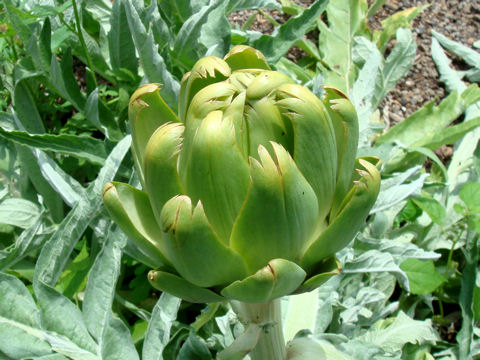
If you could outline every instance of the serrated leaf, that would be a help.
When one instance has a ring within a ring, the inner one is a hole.
[[[409,29],[403,28],[398,29],[396,36],[397,42],[392,51],[386,59],[380,77],[377,78],[375,95],[372,103],[373,108],[377,108],[390,90],[395,86],[398,81],[406,75],[413,64],[415,59],[416,49],[416,42],[412,33]]]
[[[324,12],[327,6],[327,1],[323,0],[317,0],[309,8],[304,10],[300,15],[289,19],[286,23],[279,26],[272,35],[262,35],[257,39],[252,41],[251,45],[262,52],[269,63],[276,63],[288,50],[293,45],[302,38],[315,22],[320,15]]]
[[[161,95],[167,103],[172,109],[176,110],[177,106],[178,93],[180,88],[178,81],[172,75],[168,70],[164,60],[158,52],[158,46],[154,41],[152,30],[146,28],[142,22],[136,9],[131,2],[126,0],[121,2],[125,7],[128,23],[135,47],[139,56],[147,81],[151,83],[160,83],[164,85],[161,91]]]
[[[390,253],[395,259],[403,259],[412,258],[424,260],[436,260],[440,258],[441,254],[431,251],[425,250],[413,243],[407,243],[396,238],[383,240],[373,239],[368,239],[360,236],[355,244],[355,249],[359,249],[363,252],[370,250],[377,250],[383,253]]]
[[[470,86],[467,90],[460,94],[455,90],[436,107],[433,101],[426,105],[406,119],[396,125],[378,139],[376,144],[381,144],[392,141],[398,141],[407,146],[416,146],[417,142],[420,143],[425,136],[431,136],[440,131],[453,121],[465,111],[467,107],[479,100],[480,100],[480,90],[475,84]]]
[[[231,25],[226,15],[227,0],[221,3],[221,6],[217,7],[209,14],[207,22],[202,26],[198,40],[199,44],[203,45],[208,50],[201,56],[212,56],[223,57],[228,51],[230,47],[231,34],[230,36]]]
[[[402,27],[409,27],[412,20],[429,5],[429,4],[410,8],[398,12],[392,15],[381,22],[383,29],[379,34],[374,34],[374,38],[377,38],[377,45],[380,50],[384,52],[387,46],[389,41],[394,37],[398,29]]]
[[[263,35],[259,38],[251,43],[251,45],[263,53],[269,63],[276,63],[288,50],[294,44],[303,37],[303,36],[310,28],[324,11],[327,5],[327,1],[323,0],[318,0],[312,4],[309,8],[303,11],[303,13],[290,19],[285,23],[278,27],[274,34],[270,35]]]
[[[433,150],[443,145],[451,145],[462,138],[466,134],[480,126],[480,117],[463,122],[462,123],[447,127],[447,128],[437,132],[434,134],[426,136],[422,139],[418,141],[415,145],[427,147]]]
[[[433,261],[423,261],[411,258],[404,261],[400,264],[400,268],[407,274],[410,286],[410,293],[418,295],[423,295],[431,293],[447,280],[435,269]]]
[[[352,50],[355,36],[367,33],[366,22],[366,16],[368,9],[367,0],[338,0],[329,2],[326,11],[329,27],[321,22],[319,40],[319,48],[322,53],[322,59],[329,66],[330,71],[325,72],[325,82],[336,87],[347,93],[353,85],[357,70],[352,57]]]
[[[367,55],[368,58],[358,74],[358,76],[350,92],[350,96],[357,112],[360,136],[359,143],[370,145],[371,134],[370,125],[371,127],[370,118],[375,109],[373,106],[376,84],[372,79],[377,79],[379,75],[383,70],[383,58],[379,51],[376,48]]]
[[[177,35],[173,48],[173,55],[178,63],[186,69],[191,69],[197,60],[204,54],[207,49],[203,44],[199,43],[199,35],[208,24],[211,14],[213,14],[217,8],[223,9],[227,2],[213,1],[201,8],[198,12],[187,19],[182,26]]]

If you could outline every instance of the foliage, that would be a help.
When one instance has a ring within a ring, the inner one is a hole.
[[[313,341],[316,355],[329,359],[464,359],[480,357],[480,282],[477,276],[478,263],[480,147],[480,91],[475,83],[479,81],[479,53],[434,31],[431,53],[449,95],[444,99],[435,99],[389,130],[378,107],[387,94],[408,71],[415,58],[415,38],[408,24],[424,7],[404,10],[382,21],[383,30],[371,31],[366,22],[386,1],[328,1],[317,0],[307,10],[288,0],[172,1],[82,0],[4,0],[1,5],[0,62],[0,309],[0,359],[190,359],[212,359],[243,333],[244,328],[225,302],[199,306],[153,290],[146,280],[146,272],[155,265],[111,220],[100,201],[103,184],[114,179],[138,187],[140,182],[129,150],[130,140],[127,117],[130,94],[141,84],[154,81],[162,84],[161,96],[175,109],[181,78],[201,56],[209,55],[223,56],[235,44],[250,44],[265,53],[274,66],[321,96],[323,83],[343,88],[355,105],[360,121],[360,156],[378,155],[383,161],[381,192],[365,226],[353,243],[339,254],[343,271],[315,291],[284,299],[284,328],[291,357]],[[274,9],[289,16],[283,24],[274,24],[272,35],[250,30],[251,21],[265,9]],[[253,9],[253,17],[242,27],[230,25],[227,15],[242,9]],[[470,69],[461,72],[454,69],[443,48],[463,59]],[[295,64],[283,56],[295,44],[307,54]],[[440,146],[453,146],[453,158],[443,162],[435,152]],[[304,35],[313,29],[319,40]]]

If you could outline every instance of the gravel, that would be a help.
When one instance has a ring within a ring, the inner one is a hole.
[[[369,22],[369,26],[373,29],[381,29],[381,21],[396,12],[416,6],[430,4],[412,23],[413,29],[417,42],[417,53],[414,64],[409,72],[387,96],[380,106],[380,110],[391,124],[398,122],[409,116],[425,104],[433,100],[437,102],[447,95],[444,86],[439,80],[438,72],[430,54],[431,38],[431,29],[439,32],[454,40],[471,47],[475,41],[480,40],[480,0],[387,0],[385,4]],[[258,12],[250,29],[269,34],[274,30],[272,25],[263,14]],[[243,11],[231,14],[230,22],[241,26],[253,12]],[[297,61],[305,55],[299,48],[293,48],[286,56],[292,60]],[[270,16],[279,23],[285,22],[288,17],[275,11],[268,11],[266,16]],[[451,56],[454,66],[464,70],[465,66],[462,60]],[[316,43],[317,32],[306,35]],[[304,0],[296,2],[306,6],[313,1]]]
[[[397,85],[389,94],[381,105],[382,110],[390,116],[389,120],[393,123],[400,121],[411,114],[425,104],[433,100],[437,102],[447,95],[444,86],[439,80],[439,75],[430,54],[431,38],[431,30],[437,31],[454,40],[471,47],[476,40],[480,39],[480,2],[476,0],[433,0],[428,1],[406,0],[389,0],[369,23],[372,28],[380,27],[380,21],[394,13],[411,7],[426,4],[430,4],[412,23],[417,42],[417,53],[415,62],[408,74]],[[460,69],[464,69],[465,65],[462,60],[451,56],[454,66]]]

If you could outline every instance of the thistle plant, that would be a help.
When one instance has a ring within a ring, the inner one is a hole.
[[[222,59],[215,57],[202,57],[182,80],[176,115],[161,98],[158,83],[141,86],[131,97],[129,111],[133,155],[143,191],[121,182],[108,183],[104,190],[104,203],[115,221],[157,267],[149,273],[148,278],[154,287],[191,302],[209,303],[228,300],[245,324],[269,325],[269,330],[262,333],[250,355],[252,359],[286,359],[286,352],[280,322],[279,297],[311,291],[339,272],[339,264],[334,255],[350,242],[364,222],[378,195],[380,180],[376,158],[357,158],[358,126],[355,109],[346,96],[337,89],[325,87],[323,100],[281,72],[272,71],[261,53],[247,46],[236,46]]]

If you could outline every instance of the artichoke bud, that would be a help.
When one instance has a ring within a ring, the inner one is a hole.
[[[261,73],[261,70],[255,70],[245,71],[239,70],[232,73],[228,80],[229,83],[236,87],[238,92],[246,91],[246,90],[258,74]]]
[[[239,45],[231,49],[226,55],[224,59],[233,71],[237,70],[248,69],[257,69],[270,70],[270,67],[267,62],[263,54],[259,51],[255,49],[248,46],[243,45]]]
[[[188,131],[191,127],[195,129],[198,127],[198,122],[205,118],[209,112],[220,110],[224,110],[229,106],[232,101],[234,96],[237,92],[237,88],[227,82],[220,82],[220,83],[207,86],[199,91],[192,100],[185,122]]]
[[[183,124],[179,123],[166,123],[159,127],[152,135],[147,144],[146,149],[144,163],[144,169],[145,189],[149,196],[153,211],[158,222],[163,205],[171,198],[176,195],[184,192],[184,191],[178,176],[177,167],[178,156],[181,150],[184,128]]]
[[[256,100],[264,97],[270,94],[273,90],[277,89],[280,85],[284,84],[295,83],[288,76],[280,72],[274,71],[262,71],[249,85],[247,91],[247,97],[251,100]]]
[[[192,70],[188,74],[188,76],[183,78],[181,84],[181,88],[179,96],[179,118],[183,121],[185,121],[185,115],[192,99],[196,94],[200,90],[207,86],[224,80],[231,75],[231,69],[225,61],[216,57],[211,56],[200,59],[195,65]]]
[[[333,88],[325,88],[325,97],[321,100],[305,87],[297,84],[285,74],[271,70],[264,57],[258,50],[243,45],[234,47],[224,58],[208,57],[199,60],[182,79],[179,97],[179,119],[168,107],[158,93],[159,84],[144,85],[133,94],[129,108],[129,117],[133,140],[132,150],[144,190],[116,183],[107,188],[104,202],[112,217],[143,253],[151,253],[150,260],[160,266],[148,276],[152,285],[189,301],[208,302],[229,299],[250,302],[265,302],[284,295],[312,290],[340,271],[334,255],[351,241],[363,224],[378,195],[380,178],[377,168],[379,160],[372,157],[355,160],[358,141],[358,122],[354,107],[344,94]]]
[[[142,185],[145,185],[144,181],[143,164],[147,142],[158,127],[168,122],[179,122],[178,118],[161,97],[159,93],[160,88],[160,84],[145,84],[135,91],[130,100],[129,107],[129,118],[130,130],[132,134],[132,147],[135,163]]]

